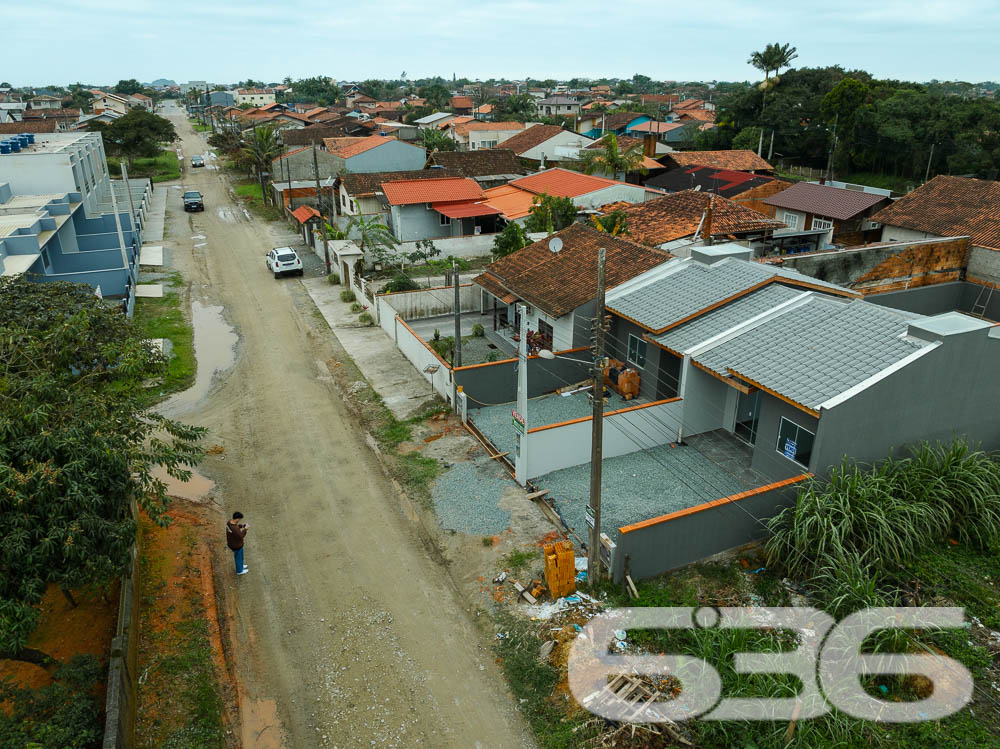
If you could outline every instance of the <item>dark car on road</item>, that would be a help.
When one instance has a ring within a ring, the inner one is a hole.
[[[191,157],[191,165],[193,168],[198,167],[204,167],[205,163],[204,158],[200,155],[196,155]]]
[[[199,191],[188,191],[183,194],[183,202],[185,212],[203,211],[204,207],[203,196]]]

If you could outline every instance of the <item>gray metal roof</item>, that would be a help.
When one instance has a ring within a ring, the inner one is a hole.
[[[804,293],[803,289],[796,289],[776,283],[763,287],[719,308],[653,337],[654,340],[675,351],[682,353],[694,346],[704,342],[715,336]]]
[[[921,317],[859,300],[845,301],[817,293],[812,299],[694,357],[697,362],[725,376],[729,368],[801,405],[813,409],[912,354],[929,343],[901,337],[907,330],[908,322]]]
[[[685,263],[678,270],[609,300],[606,307],[655,331],[660,330],[771,278],[777,276],[841,291],[842,287],[820,281],[797,272],[770,265],[742,260],[727,259],[708,265],[694,261],[674,261]]]

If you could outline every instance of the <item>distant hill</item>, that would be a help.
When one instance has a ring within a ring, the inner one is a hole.
[[[173,79],[157,79],[147,84],[143,84],[153,87],[159,87],[172,86],[177,85]]]

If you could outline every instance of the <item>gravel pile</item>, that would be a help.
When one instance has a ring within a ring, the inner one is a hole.
[[[602,470],[602,529],[614,540],[618,540],[618,527],[701,504],[752,488],[723,470],[694,448],[664,446],[603,460]],[[547,474],[533,481],[541,489],[548,489],[556,507],[566,524],[582,537],[590,531],[585,518],[589,497],[590,464],[586,463]]]
[[[510,527],[511,513],[500,508],[501,495],[512,486],[509,475],[491,459],[481,459],[476,461],[458,463],[434,483],[432,495],[437,514],[443,528],[476,535],[497,535]]]
[[[593,412],[588,391],[565,397],[555,394],[528,401],[528,427],[532,428],[588,416]],[[479,408],[469,412],[470,417],[474,423],[483,433],[501,452],[508,451],[513,455],[516,447],[516,434],[512,424],[511,409],[515,407],[516,403],[507,403],[502,405]],[[605,407],[605,412],[621,409],[630,404],[612,391]]]

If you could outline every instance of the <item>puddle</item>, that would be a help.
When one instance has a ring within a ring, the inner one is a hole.
[[[226,370],[232,366],[235,360],[235,348],[239,337],[222,316],[223,307],[205,305],[198,301],[191,301],[191,314],[194,333],[194,345],[197,364],[195,381],[191,388],[175,395],[170,401],[171,406],[198,403],[209,391],[215,374]]]
[[[203,240],[207,238],[206,235],[200,234],[196,234],[191,237],[192,240]]]
[[[201,248],[207,246],[207,245],[206,241],[202,243],[198,243],[194,244],[193,248]]]
[[[185,499],[196,502],[204,501],[209,493],[215,486],[215,482],[193,470],[189,481],[183,482],[169,475],[164,467],[156,465],[151,472],[153,476],[163,481],[167,486],[167,494],[171,496]]]
[[[236,223],[236,215],[234,209],[227,207],[221,207],[217,209],[217,216],[223,221],[229,223]]]

